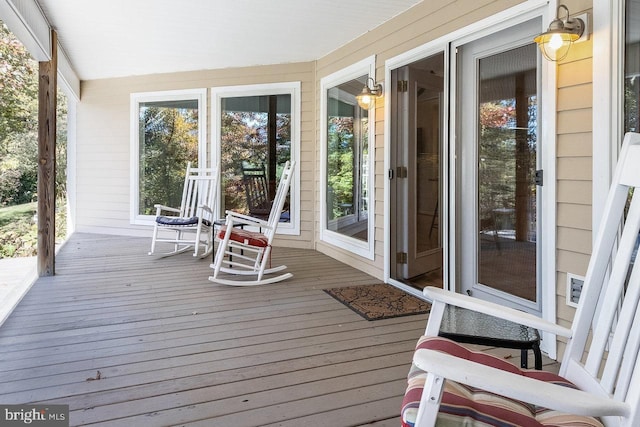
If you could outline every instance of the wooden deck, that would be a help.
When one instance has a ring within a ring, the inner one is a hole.
[[[187,425],[192,426],[399,426],[398,416],[413,348],[426,323],[426,314],[368,322],[323,292],[323,288],[378,282],[374,278],[314,251],[283,248],[274,249],[274,265],[285,260],[295,278],[276,284],[250,288],[227,287],[208,282],[209,260],[195,260],[188,254],[162,259],[146,256],[150,239],[84,234],[75,234],[56,256],[56,277],[40,278],[0,329],[0,400],[3,404],[47,402],[70,405],[70,425],[129,426]],[[506,350],[493,350],[508,357]]]

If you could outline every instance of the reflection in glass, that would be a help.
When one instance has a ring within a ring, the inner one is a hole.
[[[478,178],[479,282],[486,285],[532,301],[536,301],[536,185],[535,181],[537,144],[536,45],[532,44],[479,60],[480,77],[478,147]]]
[[[155,215],[154,204],[162,204],[168,206],[180,206],[187,162],[191,161],[194,166],[198,166],[198,100],[189,100],[146,102],[139,103],[138,117],[139,121],[139,214],[146,215]]]
[[[639,108],[640,98],[640,29],[638,17],[640,14],[640,2],[636,0],[627,0],[625,3],[625,15],[626,19],[625,26],[624,77],[624,132],[640,132],[640,112]]]
[[[417,211],[416,228],[416,249],[418,254],[441,248],[441,237],[439,228],[440,172],[440,151],[441,96],[442,88],[438,86],[434,87],[422,86],[418,84],[416,88],[416,157],[415,161],[416,177],[416,186],[415,203]]]
[[[624,122],[623,124],[624,132],[640,132],[640,20],[637,19],[640,15],[640,1],[636,0],[628,0],[624,2],[625,4],[625,24],[624,28],[625,34],[624,65]],[[633,193],[633,189],[630,189],[625,212],[625,218]],[[640,233],[636,245],[636,249],[631,261],[634,264],[637,253],[637,248],[640,243]],[[622,142],[622,138],[620,138],[620,145]]]
[[[268,216],[282,168],[286,162],[291,159],[291,94],[222,98],[221,127],[220,137],[221,145],[221,173],[223,194],[222,203],[222,212],[227,209],[262,218]],[[289,215],[282,215],[282,221],[289,221]]]
[[[367,179],[369,171],[368,111],[363,109],[357,104],[355,96],[359,94],[368,77],[364,75],[358,78],[331,88],[327,90],[327,178],[326,199],[327,211],[325,228],[332,231],[364,241],[368,241],[368,185]]]

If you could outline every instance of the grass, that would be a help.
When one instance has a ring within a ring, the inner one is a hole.
[[[36,201],[31,203],[0,208],[0,258],[34,256],[37,254],[37,225],[35,219],[37,205]],[[63,240],[66,233],[66,220],[65,209],[59,209],[56,215],[56,240]]]
[[[25,204],[0,208],[0,258],[27,256],[32,256],[36,254],[37,238],[37,226],[34,220],[34,216],[36,213],[36,203],[29,203]]]
[[[30,203],[0,208],[0,227],[4,227],[9,224],[15,221],[31,220],[36,213],[37,203],[35,202]]]

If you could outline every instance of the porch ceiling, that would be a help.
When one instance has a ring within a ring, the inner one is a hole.
[[[422,0],[326,0],[318,1],[282,0],[273,1],[255,0],[135,0],[88,1],[84,0],[38,0],[80,79],[85,80],[184,71],[301,62],[318,59],[417,4]]]

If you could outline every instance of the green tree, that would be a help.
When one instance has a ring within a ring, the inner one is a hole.
[[[37,79],[38,64],[32,59],[24,47],[8,29],[4,23],[0,23],[0,188],[0,205],[9,205],[30,202],[35,196],[37,180],[37,165],[36,161],[37,145],[38,84]]]
[[[328,207],[329,211],[330,219],[332,219],[343,215],[340,205],[348,204],[353,205],[354,201],[354,137],[354,117],[330,117],[328,127],[328,139],[327,143],[328,147],[327,164],[327,183],[331,193],[330,202],[332,206]]]
[[[27,204],[37,199],[38,114],[38,64],[4,24],[0,20],[0,206],[25,205],[19,210],[26,212],[34,207],[34,203]],[[56,184],[56,236],[59,241],[66,236],[66,178],[67,100],[62,92],[58,91],[57,111]],[[27,256],[36,254],[37,228],[32,220],[33,216],[24,214],[16,217],[7,224],[0,224],[0,256]]]
[[[140,114],[141,144],[141,149],[143,153],[140,158],[140,214],[155,214],[154,204],[159,203],[169,206],[180,206],[185,171],[187,162],[191,161],[193,167],[197,167],[198,151],[198,109],[151,106],[142,109]]]
[[[268,114],[264,112],[240,111],[225,111],[221,116],[221,164],[223,192],[225,199],[225,208],[248,213],[246,198],[242,178],[242,169],[243,163],[255,166],[268,165]],[[285,164],[291,157],[291,148],[290,125],[291,115],[286,113],[278,113],[276,117],[276,164],[277,170],[275,179],[276,183]]]
[[[35,200],[37,188],[38,86],[38,63],[33,60],[25,48],[8,29],[4,23],[0,22],[0,206],[27,203]],[[67,106],[66,97],[59,90],[57,109],[57,164],[56,189],[58,198],[66,200],[66,141],[67,133],[66,124]]]
[[[37,112],[37,100],[38,90],[37,73],[38,65],[31,57],[24,47],[9,30],[4,23],[0,22],[0,74],[2,78],[0,82],[0,148],[5,155],[7,146],[4,142],[7,136],[14,133],[22,133],[37,130],[37,113],[35,118],[33,112]]]

